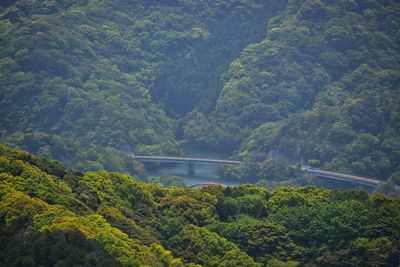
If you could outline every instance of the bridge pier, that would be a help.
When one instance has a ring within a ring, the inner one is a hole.
[[[188,162],[188,174],[189,176],[193,176],[195,173],[194,166],[193,162],[189,161]]]

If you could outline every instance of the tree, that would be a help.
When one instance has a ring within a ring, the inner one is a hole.
[[[178,254],[181,257],[188,261],[198,263],[204,266],[259,266],[247,255],[244,252],[240,251],[236,245],[221,237],[216,234],[211,232],[206,229],[194,226],[195,225],[188,225],[183,228],[181,232],[170,239],[168,243],[170,247],[174,247]]]

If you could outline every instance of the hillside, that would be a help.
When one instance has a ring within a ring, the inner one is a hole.
[[[105,171],[81,173],[67,170],[59,163],[46,159],[39,159],[27,152],[0,145],[0,265],[9,266],[193,266],[314,266],[399,266],[400,251],[400,201],[379,195],[369,195],[361,191],[335,191],[310,187],[282,187],[271,192],[253,185],[224,188],[220,186],[205,187],[200,190],[171,187],[163,188],[158,185],[138,182],[130,176]]]
[[[54,158],[72,168],[95,171],[104,169],[129,173],[144,177],[142,168],[124,155],[127,151],[145,155],[183,154],[179,143],[183,138],[200,146],[233,153],[235,158],[268,164],[266,156],[271,153],[287,158],[295,163],[311,160],[322,168],[390,180],[400,185],[400,63],[400,7],[398,1],[349,1],[311,0],[300,1],[222,0],[215,1],[83,0],[53,1],[13,0],[0,2],[0,142],[17,145],[40,156]]]
[[[3,142],[15,143],[41,156],[58,158],[68,165],[88,170],[106,169],[132,172],[133,167],[115,150],[129,150],[147,154],[179,154],[180,150],[175,139],[175,122],[165,114],[191,110],[197,101],[211,102],[217,95],[217,89],[201,82],[218,83],[218,68],[227,68],[229,61],[240,54],[240,50],[263,33],[264,24],[259,24],[271,11],[259,1],[202,1],[196,4],[189,1],[98,1],[77,1],[8,1],[0,5],[0,121]],[[211,64],[215,72],[207,72]],[[213,92],[204,92],[205,87]]]
[[[400,183],[400,162],[400,38],[400,4],[396,1],[289,1],[285,9],[269,21],[265,38],[246,47],[238,58],[231,63],[229,69],[222,75],[223,87],[214,110],[207,119],[201,113],[193,114],[186,131],[187,137],[205,145],[229,149],[239,148],[238,156],[244,159],[255,159],[262,160],[272,151],[294,161],[306,163],[308,159],[318,160],[324,168],[385,179],[390,177]]]

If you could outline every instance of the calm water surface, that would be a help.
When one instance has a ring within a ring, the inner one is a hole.
[[[163,174],[168,174],[182,177],[184,182],[188,186],[204,183],[219,183],[224,185],[233,186],[245,183],[235,180],[223,180],[218,174],[218,165],[214,164],[194,164],[195,175],[191,176],[188,175],[188,164],[181,163],[183,164],[159,163],[161,164],[148,163],[146,166],[149,175],[155,177],[159,177]],[[362,185],[351,182],[320,178],[316,178],[312,181],[316,186],[321,187],[335,189],[360,189],[369,192],[373,191],[374,187]],[[200,157],[220,159],[229,159],[230,154],[213,151],[197,147],[191,144],[182,144],[185,155],[189,157]]]
[[[182,177],[184,182],[188,186],[204,183],[218,183],[231,186],[239,185],[245,183],[240,181],[230,180],[222,180],[218,174],[218,164],[194,164],[195,175],[191,176],[188,175],[188,164],[181,163],[183,164],[159,163],[161,164],[146,164],[146,167],[150,176],[159,177],[163,174],[167,174],[174,175]],[[229,159],[230,155],[224,153],[203,149],[190,144],[183,144],[182,146],[186,157],[202,157],[218,159]]]

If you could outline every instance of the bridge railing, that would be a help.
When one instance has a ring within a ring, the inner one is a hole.
[[[131,154],[132,158],[136,159],[143,162],[157,162],[176,163],[180,163],[184,162],[189,164],[188,173],[190,175],[194,174],[194,170],[191,164],[195,163],[202,164],[240,164],[246,163],[242,161],[219,159],[202,158],[184,157],[179,157],[157,156],[147,156],[135,155]],[[360,184],[377,185],[384,183],[384,182],[377,179],[352,175],[343,173],[327,171],[322,170],[313,168],[306,166],[301,166],[300,170],[311,173],[317,176],[332,179],[343,180],[347,180],[360,183]]]
[[[244,162],[240,161],[221,159],[200,158],[186,157],[177,157],[157,156],[140,156],[134,155],[133,158],[144,162],[168,162],[172,163],[177,162],[175,163],[183,162],[204,163],[226,164],[241,164]]]

